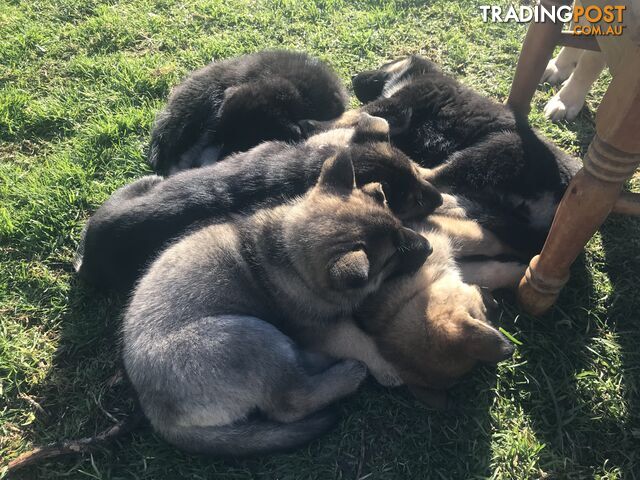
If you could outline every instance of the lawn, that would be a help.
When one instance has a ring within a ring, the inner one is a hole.
[[[346,81],[356,72],[381,64],[386,59],[410,53],[423,53],[471,86],[501,101],[505,100],[526,27],[513,24],[483,24],[477,0],[388,1],[308,0],[191,0],[0,0],[0,478],[7,461],[35,445],[97,433],[132,409],[131,393],[125,382],[113,378],[119,367],[117,330],[124,298],[99,292],[76,280],[70,264],[85,220],[116,188],[150,171],[144,155],[151,122],[171,89],[186,73],[211,61],[271,47],[306,50],[329,62]],[[91,455],[65,458],[22,471],[16,478],[277,479],[413,479],[640,478],[640,262],[640,222],[626,218],[611,218],[589,245],[586,253],[574,267],[572,280],[551,312],[539,320],[522,314],[509,298],[502,300],[501,325],[521,342],[513,358],[495,369],[481,368],[451,392],[457,407],[444,412],[427,409],[403,391],[387,390],[370,383],[340,407],[344,418],[336,430],[296,453],[242,461],[225,461],[185,455],[165,444],[147,428]],[[531,121],[562,147],[578,155],[583,154],[593,132],[593,113],[609,78],[605,73],[588,99],[588,107],[573,124],[549,124],[540,113],[553,88],[541,86],[534,100]]]

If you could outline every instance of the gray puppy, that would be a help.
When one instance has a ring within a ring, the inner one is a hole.
[[[352,314],[359,304],[388,278],[416,271],[431,252],[427,239],[402,226],[387,207],[380,184],[370,184],[356,190],[353,166],[347,151],[324,162],[317,185],[300,199],[222,224],[205,227],[180,240],[161,255],[138,284],[123,321],[123,355],[126,371],[136,391],[143,411],[157,432],[172,444],[191,452],[238,456],[290,449],[312,440],[331,426],[336,417],[324,408],[356,390],[367,374],[364,364],[350,359],[327,366],[297,348],[291,339],[300,329],[323,328]]]

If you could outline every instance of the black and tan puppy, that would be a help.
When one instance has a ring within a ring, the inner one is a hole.
[[[366,367],[357,361],[345,361],[326,366],[301,350],[290,338],[302,327],[322,329],[350,315],[366,297],[376,291],[385,280],[414,272],[431,252],[426,239],[403,226],[386,206],[380,184],[368,184],[361,190],[355,188],[355,177],[348,150],[325,161],[315,187],[302,198],[246,216],[236,216],[229,222],[205,227],[187,236],[164,251],[137,285],[123,321],[123,358],[127,374],[136,391],[142,409],[156,431],[169,442],[187,451],[219,455],[244,456],[294,448],[320,435],[334,423],[335,416],[324,408],[355,391],[366,375]]]
[[[128,289],[151,259],[173,240],[195,227],[207,222],[221,221],[231,213],[248,212],[263,206],[278,204],[305,192],[315,184],[324,160],[347,148],[352,156],[358,186],[373,182],[383,183],[387,200],[392,211],[402,219],[422,218],[443,203],[440,193],[421,177],[415,164],[404,154],[388,143],[388,124],[382,119],[363,114],[348,127],[325,132],[294,146],[283,142],[267,142],[247,152],[238,154],[208,167],[183,172],[165,179],[155,176],[145,177],[115,192],[88,221],[77,257],[76,268],[84,279],[102,287]]]
[[[414,275],[398,277],[389,280],[363,303],[354,318],[335,323],[322,330],[310,328],[297,339],[305,348],[337,358],[350,358],[362,361],[379,383],[388,386],[406,385],[420,400],[433,407],[444,408],[447,404],[446,390],[479,363],[494,364],[511,356],[514,346],[490,323],[496,306],[489,291],[501,288],[515,288],[527,266],[517,261],[499,260],[500,256],[511,253],[510,249],[475,221],[455,216],[455,212],[440,209],[427,220],[411,225],[429,241],[434,251]]]
[[[384,65],[376,70],[359,73],[352,81],[357,98],[366,103],[361,110],[384,118],[390,123],[392,143],[425,168],[425,177],[442,191],[464,197],[472,208],[470,214],[483,222],[514,247],[529,254],[539,251],[558,203],[570,179],[579,167],[579,162],[556,147],[531,128],[525,120],[516,118],[508,107],[474,91],[444,73],[432,62],[416,55]],[[320,125],[309,121],[304,127],[308,131]]]
[[[158,114],[152,131],[148,159],[157,173],[164,175],[191,168],[210,164],[234,152],[246,151],[266,140],[298,141],[303,138],[298,122],[304,119],[326,120],[337,117],[343,112],[347,99],[345,89],[337,76],[325,63],[304,53],[285,51],[265,51],[213,63],[193,73],[172,91],[165,109]]]

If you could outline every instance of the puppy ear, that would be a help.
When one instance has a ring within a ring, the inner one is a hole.
[[[386,205],[386,197],[381,184],[376,182],[374,183],[369,183],[365,185],[361,188],[362,192],[373,198],[377,202],[381,205]]]
[[[350,193],[355,187],[355,175],[350,152],[345,150],[326,160],[323,164],[317,186],[321,189],[333,192],[342,193]]]
[[[382,93],[385,85],[390,75],[388,73],[381,70],[372,70],[362,72],[352,77],[352,83],[355,95],[363,103],[368,103],[378,98]]]
[[[410,392],[422,403],[431,408],[442,410],[446,409],[448,406],[448,396],[446,391],[442,390],[437,390],[416,386],[409,385],[408,387]]]
[[[391,135],[397,135],[402,133],[406,131],[409,127],[411,123],[413,112],[412,107],[408,107],[400,109],[390,112],[390,115],[385,117],[389,123]]]
[[[466,354],[471,358],[484,362],[494,364],[498,363],[511,357],[514,351],[514,346],[507,338],[496,329],[489,325],[481,321],[469,318],[463,327],[460,331],[458,340]]]
[[[355,127],[352,141],[355,143],[363,143],[373,141],[378,141],[389,142],[389,125],[387,121],[380,117],[376,117],[364,112],[359,114],[359,118]]]
[[[333,288],[340,290],[346,289],[361,288],[365,286],[369,277],[369,261],[364,250],[355,250],[347,253],[340,257],[331,267],[329,271],[329,276],[330,282]]]
[[[412,121],[413,111],[412,107],[405,105],[392,97],[383,99],[377,101],[376,104],[368,108],[368,113],[373,116],[377,116],[385,119],[388,123],[391,137],[405,132],[409,127]]]
[[[246,86],[241,85],[227,88],[224,92],[223,96],[223,100],[218,111],[218,117],[223,118],[230,114],[235,113],[234,111],[242,106],[242,97],[245,96],[249,97],[250,95],[251,89]]]

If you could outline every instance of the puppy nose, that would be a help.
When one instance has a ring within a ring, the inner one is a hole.
[[[425,207],[430,209],[429,213],[433,212],[436,209],[441,206],[443,202],[443,198],[441,193],[430,183],[423,180],[423,186],[422,191],[423,199],[423,203]]]
[[[492,321],[498,318],[499,311],[499,305],[497,301],[494,297],[492,293],[486,288],[479,288],[485,308],[487,309],[487,317]]]
[[[402,227],[398,232],[396,247],[401,257],[399,268],[400,273],[410,274],[416,271],[421,267],[432,252],[432,247],[426,238],[410,229]]]
[[[501,361],[506,360],[512,357],[515,350],[515,345],[509,341],[506,337],[503,337],[500,349],[500,358],[497,362]]]

